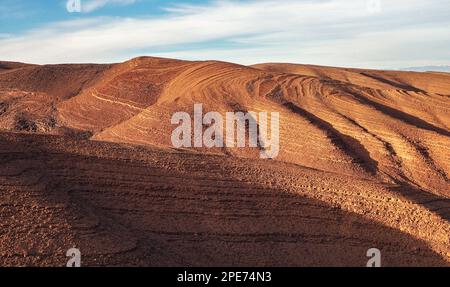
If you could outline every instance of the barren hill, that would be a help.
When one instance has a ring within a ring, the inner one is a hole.
[[[141,57],[123,63],[107,65],[51,65],[45,66],[0,62],[0,199],[0,215],[4,218],[0,240],[0,265],[64,265],[66,249],[80,247],[86,265],[129,265],[174,266],[223,265],[292,266],[365,266],[365,250],[374,247],[381,249],[385,265],[450,265],[450,74],[383,71],[286,64],[260,64],[251,67],[216,61],[193,62],[149,57]],[[173,149],[170,138],[174,126],[169,122],[174,112],[183,111],[193,114],[194,103],[202,103],[204,112],[275,111],[280,113],[280,154],[272,161],[259,159],[258,148]]]

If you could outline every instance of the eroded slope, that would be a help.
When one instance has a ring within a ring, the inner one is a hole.
[[[62,65],[40,66],[0,62],[0,161],[1,215],[5,220],[2,226],[0,265],[60,265],[66,263],[65,250],[74,246],[81,247],[86,265],[262,265],[342,265],[365,266],[365,250],[374,246],[382,250],[386,265],[448,265],[450,253],[449,240],[450,81],[447,74],[378,71],[283,64],[263,64],[250,67],[215,61],[194,62],[144,57],[118,64],[106,65]],[[204,112],[263,111],[280,113],[280,152],[275,161],[259,160],[259,148],[173,149],[170,138],[174,126],[169,123],[174,112],[183,111],[193,114],[193,106],[202,102]]]

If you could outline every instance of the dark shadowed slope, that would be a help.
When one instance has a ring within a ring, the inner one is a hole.
[[[3,168],[0,174],[2,229],[0,256],[0,265],[64,265],[66,250],[74,246],[81,249],[84,265],[177,266],[364,266],[366,261],[365,252],[372,247],[379,247],[383,253],[383,261],[386,266],[440,266],[447,265],[449,223],[417,204],[411,203],[378,183],[316,171],[288,164],[258,160],[252,162],[230,157],[174,152],[158,149],[147,149],[84,141],[76,141],[56,136],[43,136],[4,134],[0,142],[0,160]]]

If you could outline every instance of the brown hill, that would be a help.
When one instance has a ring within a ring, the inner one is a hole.
[[[194,62],[146,57],[141,57],[120,64],[104,65],[54,65],[46,66],[0,63],[0,158],[3,168],[0,174],[3,204],[0,208],[2,216],[13,215],[3,226],[0,265],[64,265],[66,249],[75,246],[81,247],[84,263],[91,265],[266,265],[365,266],[365,251],[372,247],[381,248],[385,265],[448,265],[450,261],[450,202],[449,198],[450,144],[450,74],[381,71],[285,64],[262,64],[251,67],[216,61]],[[280,112],[280,154],[274,161],[259,159],[259,148],[174,149],[169,138],[174,127],[170,122],[173,112],[186,111],[192,115],[194,103],[202,103],[204,112],[259,111]]]

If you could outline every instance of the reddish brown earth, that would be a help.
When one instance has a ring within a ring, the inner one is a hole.
[[[366,250],[373,247],[381,249],[383,266],[450,266],[450,74],[382,71],[285,64],[261,64],[250,67],[217,61],[194,62],[145,57],[118,64],[104,65],[54,65],[42,66],[0,61],[0,266],[64,266],[68,259],[65,254],[70,247],[81,249],[83,266],[366,266]],[[193,114],[193,103],[203,103],[204,112],[257,111],[280,112],[280,155],[274,160],[259,159],[258,149],[173,149],[170,138],[174,126],[170,124],[171,115],[178,110]]]

